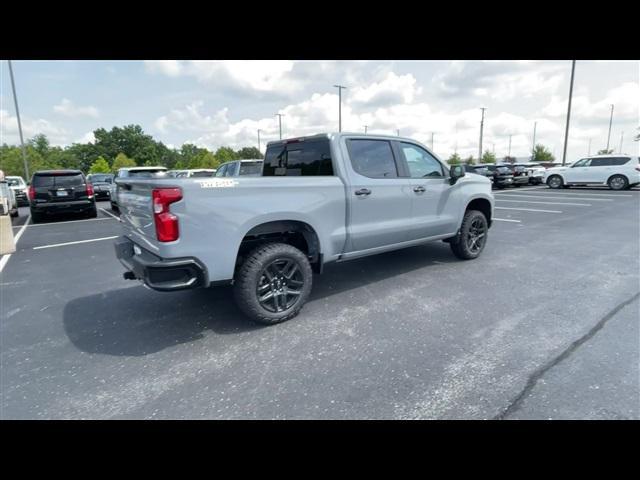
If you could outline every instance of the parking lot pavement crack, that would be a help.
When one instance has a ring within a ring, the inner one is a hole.
[[[608,321],[612,319],[617,313],[640,297],[640,292],[638,292],[629,299],[619,304],[612,310],[599,320],[587,333],[573,342],[563,351],[531,374],[524,388],[504,410],[493,418],[495,420],[502,420],[518,410],[524,401],[530,394],[540,379],[551,369],[568,358],[581,346],[590,339],[604,327]]]

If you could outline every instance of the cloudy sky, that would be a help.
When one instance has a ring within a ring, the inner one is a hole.
[[[44,132],[56,146],[91,140],[94,128],[140,124],[144,130],[173,148],[188,142],[214,149],[220,146],[257,146],[257,130],[262,129],[262,151],[266,141],[279,137],[276,113],[283,113],[283,136],[295,136],[338,130],[337,83],[349,88],[343,92],[343,131],[368,132],[407,135],[430,145],[433,132],[435,152],[446,158],[455,150],[463,156],[477,155],[481,106],[486,108],[484,146],[501,157],[507,154],[510,133],[512,137],[511,155],[526,156],[530,152],[534,124],[537,120],[537,143],[542,143],[561,158],[571,61],[365,61],[147,61],[13,61],[25,137]],[[612,62],[578,61],[576,67],[568,161],[587,154],[591,139],[591,154],[606,146],[610,106],[615,105],[610,145],[618,151],[623,131],[623,153],[639,154],[640,142],[632,142],[640,122],[640,62]],[[18,135],[7,61],[0,61],[0,143],[18,144]]]

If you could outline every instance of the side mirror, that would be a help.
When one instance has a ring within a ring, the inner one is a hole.
[[[454,185],[457,181],[461,177],[465,176],[465,170],[463,166],[461,165],[453,165],[450,169],[450,185]]]

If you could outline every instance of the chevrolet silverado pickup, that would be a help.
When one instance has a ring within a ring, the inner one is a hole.
[[[116,178],[117,194],[124,234],[115,241],[116,255],[125,268],[124,279],[138,279],[154,290],[167,291],[232,284],[234,298],[240,310],[254,321],[271,325],[289,319],[299,313],[311,291],[313,273],[321,273],[326,263],[339,262],[439,240],[449,243],[454,254],[461,259],[474,259],[484,250],[492,220],[494,200],[489,179],[478,175],[466,175],[462,165],[450,167],[422,144],[409,138],[342,133],[332,133],[270,142],[267,147],[261,176],[222,178]]]

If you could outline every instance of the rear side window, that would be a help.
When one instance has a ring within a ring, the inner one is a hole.
[[[239,175],[260,175],[262,172],[262,162],[242,162],[240,165],[240,170]]]
[[[33,178],[33,187],[73,187],[83,185],[85,182],[84,177],[80,174],[74,174],[70,175],[35,175]]]
[[[331,176],[334,174],[333,170],[329,139],[310,140],[286,144],[279,144],[268,146],[265,158],[264,165],[262,172],[262,176]]]
[[[357,173],[370,178],[396,178],[398,174],[396,165],[390,142],[385,140],[377,140],[351,139],[348,143],[349,154],[353,168]]]

